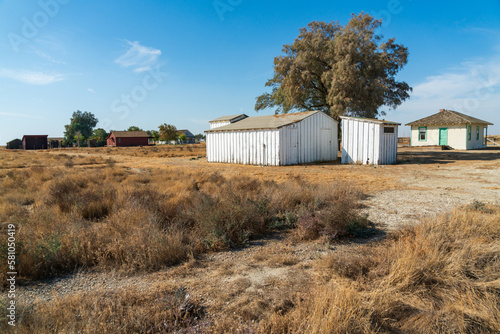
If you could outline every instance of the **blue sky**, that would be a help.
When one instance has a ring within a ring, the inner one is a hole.
[[[414,87],[411,98],[395,110],[381,109],[387,112],[386,119],[406,123],[438,112],[440,108],[452,109],[495,123],[489,130],[489,134],[500,134],[500,0],[444,2],[400,0],[347,2],[343,1],[180,0],[154,1],[0,0],[0,144],[27,134],[46,134],[60,137],[74,110],[91,111],[100,121],[97,126],[120,131],[134,125],[147,129],[156,129],[162,123],[174,124],[178,129],[187,129],[196,134],[208,129],[208,121],[223,115],[243,113],[251,116],[273,114],[272,110],[258,113],[254,111],[255,98],[266,91],[265,83],[272,75],[274,57],[281,54],[282,45],[294,42],[300,28],[314,20],[347,23],[352,13],[367,12],[385,21],[379,33],[408,47],[410,54],[409,62],[397,77]],[[403,127],[400,133],[409,136],[409,127]]]

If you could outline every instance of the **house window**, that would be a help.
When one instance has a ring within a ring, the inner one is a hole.
[[[427,139],[427,127],[419,127],[419,133],[418,135],[419,141],[426,141]]]
[[[121,143],[121,138],[118,138],[118,143]]]
[[[387,134],[394,134],[394,127],[384,127],[384,133]]]
[[[469,124],[468,129],[468,140],[471,141],[472,135],[472,128]]]
[[[479,134],[480,136],[479,131],[479,126],[476,126],[476,140],[479,140]]]

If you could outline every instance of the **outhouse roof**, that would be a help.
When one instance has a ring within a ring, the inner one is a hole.
[[[420,119],[410,123],[406,124],[407,126],[420,125],[446,125],[450,124],[454,125],[463,124],[477,124],[494,125],[486,121],[463,114],[455,111],[442,109],[439,113]]]
[[[309,111],[305,112],[293,113],[285,114],[264,116],[248,117],[240,121],[227,125],[217,128],[205,131],[206,132],[236,131],[241,130],[275,129],[288,125],[299,122],[308,117],[320,112],[322,111]]]
[[[243,117],[247,118],[248,116],[245,114],[237,114],[239,115],[235,115],[223,116],[218,118],[211,121],[209,121],[209,123],[218,122],[227,121],[231,121],[235,119]]]
[[[340,116],[341,119],[353,119],[366,122],[381,124],[390,125],[401,125],[401,123],[397,123],[397,122],[383,120],[366,118],[356,117],[344,116]]]

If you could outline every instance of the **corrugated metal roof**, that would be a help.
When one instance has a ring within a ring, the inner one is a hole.
[[[342,119],[355,119],[368,122],[375,123],[391,125],[401,125],[401,123],[394,122],[390,121],[376,119],[372,119],[359,117],[341,116],[339,117]]]
[[[150,136],[144,131],[111,131],[110,136],[111,134],[111,133],[115,135],[115,137],[128,138],[144,138],[144,137],[148,138]]]
[[[305,112],[274,115],[264,116],[248,117],[244,119],[234,123],[217,128],[205,131],[206,132],[234,131],[243,130],[271,129],[275,129],[298,122],[314,114],[321,112],[322,111],[309,111]]]
[[[245,114],[237,114],[239,115],[235,115],[223,116],[218,118],[211,121],[209,121],[209,123],[225,121],[231,121],[238,118],[243,117],[247,118],[248,116]]]
[[[492,123],[469,116],[455,111],[449,110],[443,110],[435,114],[418,120],[410,123],[406,124],[407,126],[420,125],[444,125],[451,124],[455,125],[462,124],[480,124],[493,125]]]

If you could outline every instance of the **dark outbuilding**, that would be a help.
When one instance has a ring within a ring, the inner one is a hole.
[[[7,141],[6,148],[9,149],[22,149],[23,145],[21,144],[23,144],[22,140],[15,138],[17,139],[12,140],[8,142]]]
[[[22,141],[23,149],[26,150],[32,150],[47,149],[48,145],[48,135],[24,135]]]
[[[111,131],[111,132],[107,139],[107,147],[117,147],[138,146],[148,146],[148,141],[149,135],[144,131]]]

